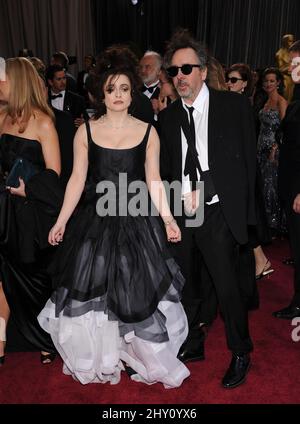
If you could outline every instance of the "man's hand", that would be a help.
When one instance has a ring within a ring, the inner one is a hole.
[[[76,118],[74,121],[75,127],[77,128],[85,122],[82,113],[80,118]]]
[[[198,189],[191,192],[187,193],[183,195],[184,201],[184,209],[187,215],[194,215],[196,211],[199,206],[200,190]]]

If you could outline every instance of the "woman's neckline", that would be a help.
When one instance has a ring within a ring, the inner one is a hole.
[[[91,139],[92,143],[96,146],[102,149],[107,150],[122,151],[131,150],[136,148],[140,146],[143,142],[145,138],[144,136],[141,142],[140,142],[136,145],[131,147],[125,148],[120,148],[106,147],[98,144],[94,142],[92,138]]]
[[[38,140],[34,139],[32,139],[20,136],[14,134],[6,133],[2,133],[4,134],[0,135],[0,137],[5,136],[17,137],[18,138],[23,140],[35,142],[39,144],[40,146],[41,144]]]
[[[91,136],[91,140],[94,145],[102,149],[107,150],[121,151],[125,151],[132,150],[142,145],[144,141],[148,131],[148,126],[150,125],[149,123],[146,129],[145,133],[141,141],[137,144],[131,147],[125,148],[116,148],[103,146],[98,144],[93,140],[92,135]]]

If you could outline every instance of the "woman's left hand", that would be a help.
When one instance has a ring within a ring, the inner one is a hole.
[[[181,241],[181,233],[180,229],[177,224],[175,220],[166,225],[167,224],[165,224],[167,236],[167,239],[169,242],[176,243],[180,241]]]
[[[26,197],[25,188],[25,184],[23,179],[21,178],[19,178],[20,184],[17,188],[13,187],[6,187],[10,192],[11,194],[20,196],[22,197]]]

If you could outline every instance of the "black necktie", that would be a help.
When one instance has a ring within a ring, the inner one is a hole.
[[[56,95],[52,95],[50,96],[51,100],[55,100],[55,99],[63,97],[62,93],[60,93]]]
[[[189,112],[190,121],[189,122],[189,131],[185,134],[188,146],[186,158],[184,171],[184,175],[188,175],[191,182],[191,186],[192,190],[196,190],[196,182],[198,181],[197,172],[197,168],[204,185],[204,202],[210,202],[216,193],[215,187],[211,175],[210,170],[204,171],[202,169],[198,157],[198,153],[196,147],[196,143],[195,126],[193,116],[194,107],[187,107]]]
[[[196,147],[196,143],[195,126],[193,116],[194,107],[190,106],[192,107],[187,107],[188,109],[190,121],[189,119],[190,138],[187,140],[188,146],[186,157],[184,172],[184,175],[189,175],[190,180],[192,184],[192,190],[195,190],[196,186],[196,181],[198,181],[197,172],[197,168],[195,160],[193,158],[193,154],[195,154]],[[197,151],[196,154],[197,156]]]

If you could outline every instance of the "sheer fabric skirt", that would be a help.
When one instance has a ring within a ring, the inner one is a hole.
[[[44,330],[50,333],[55,346],[64,361],[63,372],[72,376],[82,384],[93,383],[104,383],[117,384],[121,377],[121,372],[124,368],[123,362],[137,372],[131,376],[131,379],[149,384],[159,382],[163,383],[165,388],[179,387],[185,378],[189,376],[189,371],[184,364],[176,358],[180,347],[187,337],[188,328],[186,316],[181,303],[175,303],[165,300],[159,301],[158,310],[165,318],[165,324],[168,335],[168,340],[158,343],[137,337],[134,330],[120,336],[119,321],[109,321],[106,313],[99,311],[90,311],[81,316],[75,317],[64,316],[62,311],[59,316],[55,318],[55,305],[50,299],[37,319]]]
[[[67,230],[64,242],[57,251],[58,258],[52,270],[53,280],[56,288],[38,318],[40,325],[50,334],[57,349],[64,361],[64,372],[71,375],[83,384],[98,382],[115,384],[120,381],[121,372],[124,368],[123,362],[136,371],[132,379],[150,384],[161,382],[167,387],[178,387],[189,374],[187,367],[177,359],[179,349],[187,337],[188,329],[187,319],[180,301],[184,280],[178,265],[171,256],[167,247],[165,233],[157,217],[111,217],[101,218],[96,215],[93,207],[88,206],[80,211]]]

